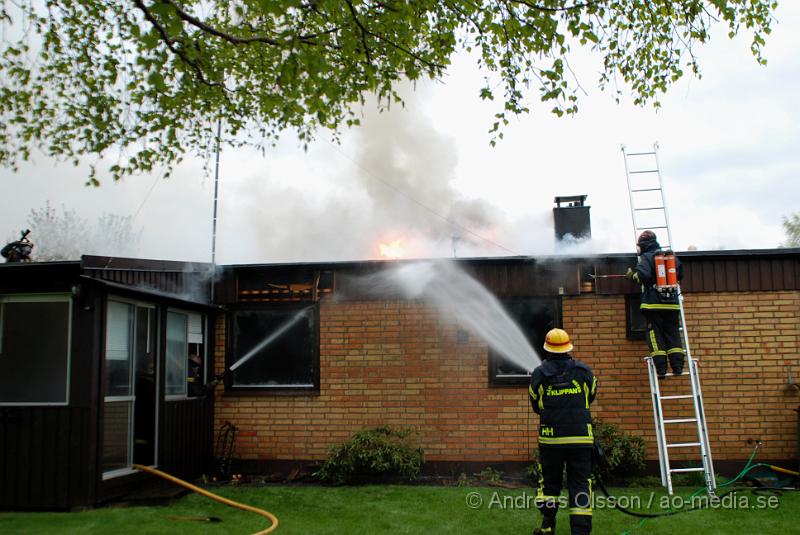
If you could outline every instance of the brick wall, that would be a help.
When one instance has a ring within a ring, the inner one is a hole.
[[[428,461],[527,461],[536,445],[535,424],[525,387],[488,387],[487,346],[472,335],[465,343],[457,341],[457,326],[441,321],[430,308],[416,302],[335,302],[330,300],[320,303],[320,391],[318,395],[264,396],[217,393],[215,427],[228,419],[240,428],[237,458],[269,460],[318,460],[324,458],[330,445],[344,441],[358,428],[382,424],[416,428]],[[796,408],[800,395],[787,387],[787,361],[795,366],[795,376],[800,375],[800,292],[689,294],[686,298],[686,310],[693,352],[699,361],[714,460],[743,459],[749,455],[748,437],[766,441],[759,459],[782,459],[796,456]],[[563,323],[577,345],[574,354],[592,366],[599,378],[600,390],[594,414],[647,438],[649,459],[656,458],[651,407],[644,356],[647,351],[645,342],[626,340],[624,296],[585,295],[563,299]],[[217,318],[216,371],[222,371],[225,347],[225,321]],[[667,379],[661,393],[668,394],[680,385],[688,390],[688,380]],[[686,434],[670,434],[670,440],[696,440],[688,425]]]
[[[787,385],[789,364],[794,366],[795,378],[800,370],[800,292],[738,292],[734,293],[698,293],[685,295],[685,309],[690,345],[694,356],[698,361],[712,452],[715,460],[739,460],[747,458],[753,449],[747,439],[761,439],[765,444],[758,458],[783,459],[795,457],[797,449],[797,416],[794,410],[800,402],[800,395]],[[563,300],[564,326],[576,341],[575,355],[590,364],[599,378],[601,390],[593,410],[599,417],[645,437],[648,447],[648,458],[657,459],[652,407],[644,357],[647,353],[646,342],[625,340],[624,296],[588,296]],[[675,424],[667,428],[668,442],[695,442],[697,438],[694,424]],[[664,400],[664,417],[690,417],[693,411],[690,400]],[[661,395],[690,393],[688,378],[668,378],[661,382]],[[670,459],[697,460],[697,449],[690,448],[683,451],[670,450]]]
[[[487,346],[472,335],[464,344],[457,341],[457,326],[442,322],[431,309],[418,303],[397,301],[335,303],[328,301],[320,305],[320,395],[278,396],[220,395],[216,405],[216,425],[228,419],[241,428],[237,455],[244,458],[313,460],[324,458],[329,445],[346,440],[354,431],[363,427],[383,424],[416,428],[428,460],[484,461],[494,459],[517,461],[527,460],[533,443],[532,418],[525,388],[488,388]],[[217,342],[217,368],[221,371],[225,341]],[[224,333],[224,322],[219,318],[217,332]]]

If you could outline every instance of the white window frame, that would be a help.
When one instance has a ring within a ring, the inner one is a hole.
[[[114,295],[108,295],[106,301],[114,301],[134,306],[134,319],[136,308],[146,308],[155,315],[156,323],[156,361],[158,363],[160,334],[157,306],[153,303]],[[135,394],[127,396],[104,396],[103,402],[129,402],[129,426],[133,425],[135,414]],[[131,466],[102,472],[102,481],[139,472]],[[159,460],[158,456],[160,436],[158,432],[160,417],[160,412],[157,399],[156,401],[155,416],[155,427],[154,462],[153,466],[158,466]],[[128,462],[131,463],[133,452],[133,436],[132,429],[128,430]],[[160,366],[156,364],[156,391],[157,393],[160,379]],[[151,341],[150,322],[148,322],[148,329],[147,344]],[[104,329],[107,328],[107,316],[104,320]],[[105,346],[102,351],[105,352]],[[102,359],[105,360],[105,354]]]
[[[67,359],[65,385],[65,400],[62,402],[0,402],[0,406],[69,406],[70,392],[72,329],[73,323],[73,311],[72,294],[68,293],[38,293],[34,294],[6,294],[0,295],[0,304],[11,303],[46,302],[68,302],[67,335]],[[0,306],[0,351],[2,351],[2,335],[4,306]]]
[[[171,312],[185,315],[187,324],[186,359],[186,365],[185,372],[188,372],[188,356],[189,316],[194,315],[199,315],[203,331],[202,336],[203,355],[200,355],[203,362],[203,377],[205,380],[205,368],[207,360],[208,348],[207,317],[205,313],[192,310],[169,307],[166,311],[166,315]],[[189,396],[189,391],[187,377],[187,373],[184,373],[185,391],[183,394],[166,394],[166,383],[165,386],[165,400],[170,401],[176,401],[196,398]],[[165,365],[164,376],[166,382],[166,371],[167,361],[165,356]]]

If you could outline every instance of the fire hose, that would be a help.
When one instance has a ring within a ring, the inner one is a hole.
[[[278,518],[268,511],[252,506],[234,501],[217,495],[197,486],[154,468],[149,467],[137,464],[133,464],[133,468],[153,474],[185,488],[228,506],[257,514],[266,518],[272,523],[269,527],[252,535],[266,535],[275,531],[279,524]]]
[[[252,506],[244,504],[219,496],[199,487],[159,470],[134,463],[133,468],[153,474],[183,487],[187,489],[234,508],[258,514],[270,520],[271,524],[267,529],[257,532],[252,535],[265,535],[271,533],[277,529],[279,523],[277,517],[268,511]],[[252,358],[291,327],[295,323],[300,320],[310,307],[301,310],[298,314],[282,325],[236,362],[221,373],[214,376],[213,380],[204,386],[205,391],[213,391],[219,382],[225,379],[226,375],[232,373],[239,367]],[[217,445],[220,452],[220,472],[226,475],[230,468],[230,458],[235,444],[236,428],[227,421],[221,433]]]
[[[733,484],[743,478],[746,474],[755,469],[761,467],[765,467],[777,472],[783,473],[797,477],[800,477],[800,472],[790,470],[773,465],[764,463],[757,463],[753,464],[753,460],[762,443],[757,442],[751,455],[742,471],[732,479],[719,485],[719,487],[725,487]],[[621,506],[616,500],[614,507],[621,512],[630,516],[641,518],[640,524],[630,530],[623,532],[622,535],[628,535],[643,524],[648,519],[674,515],[703,509],[707,506],[703,504],[684,509],[664,511],[659,513],[643,513],[632,511]],[[595,469],[595,480],[602,491],[609,499],[613,498],[610,494]],[[604,455],[601,448],[595,445],[596,468],[605,461]],[[740,489],[733,488],[715,497],[719,499]],[[691,499],[707,489],[705,488],[701,488],[690,495]],[[771,487],[756,487],[753,491],[760,489],[765,490],[778,490]]]

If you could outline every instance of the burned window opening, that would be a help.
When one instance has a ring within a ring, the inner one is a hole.
[[[293,390],[298,391],[317,390],[319,386],[319,315],[318,304],[301,306],[288,306],[254,309],[240,309],[233,312],[230,319],[231,345],[228,355],[227,368],[237,364],[228,381],[228,389],[234,391],[248,391]]]
[[[545,355],[543,347],[545,336],[549,330],[561,324],[561,303],[559,298],[522,298],[503,300],[503,305],[511,317],[517,324],[540,359]],[[502,357],[498,352],[489,349],[489,384],[496,386],[510,386],[527,385],[530,380],[530,371],[526,370]]]
[[[593,293],[595,290],[595,286],[594,282],[595,280],[596,266],[592,264],[580,264],[578,267],[579,271],[580,287],[580,293]]]
[[[239,281],[239,302],[244,303],[273,302],[315,302],[320,300],[323,296],[333,294],[335,286],[335,278],[332,271],[315,271],[311,272],[283,272],[271,273],[267,278],[260,275],[256,277],[241,273]]]

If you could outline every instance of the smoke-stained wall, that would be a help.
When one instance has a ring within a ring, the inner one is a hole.
[[[324,459],[329,446],[346,440],[356,429],[383,424],[416,429],[427,460],[451,462],[528,462],[536,445],[535,418],[531,412],[525,386],[490,386],[488,379],[488,346],[474,337],[460,338],[457,327],[438,318],[433,309],[421,303],[401,300],[343,301],[324,299],[320,306],[320,392],[295,396],[217,396],[216,426],[228,420],[241,428],[238,457],[251,461]],[[686,310],[693,352],[699,360],[712,452],[720,470],[721,461],[744,461],[753,449],[748,439],[764,440],[759,460],[782,461],[796,456],[796,392],[786,385],[789,364],[797,369],[800,346],[800,292],[794,289],[739,292],[695,292],[686,294]],[[627,339],[625,295],[582,294],[562,296],[562,325],[573,336],[575,355],[593,367],[600,381],[594,415],[645,438],[650,462],[657,459],[646,365],[643,359],[647,352],[646,342]],[[689,383],[670,378],[662,384],[662,394],[685,393]],[[670,442],[693,442],[693,426],[670,435]],[[225,356],[225,342],[217,340],[216,367],[221,372]],[[695,461],[698,455],[689,451],[672,455],[675,461]],[[225,320],[218,319],[218,331],[224,336]],[[690,406],[674,408],[689,411]]]

